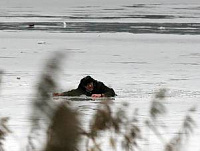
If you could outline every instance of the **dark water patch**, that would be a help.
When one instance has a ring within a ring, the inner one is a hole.
[[[127,83],[129,84],[125,84],[127,85],[134,86],[139,84],[133,83]]]
[[[120,57],[122,55],[112,55],[115,57]]]
[[[99,8],[101,6],[91,6],[87,5],[89,6],[78,6],[74,8]]]
[[[100,16],[92,16],[88,15],[82,16],[69,16],[69,19],[92,19],[90,20],[97,19],[103,19],[107,20],[112,19],[129,19],[133,18],[132,19],[136,18],[147,19],[170,19],[177,18],[177,16],[169,15],[154,15],[148,14],[150,15],[133,15],[117,16],[108,16],[104,17]],[[179,15],[178,18],[180,18]]]
[[[78,51],[80,51],[80,49],[78,49],[66,48],[67,49],[63,49],[68,52],[73,52],[71,53]]]
[[[1,59],[5,59],[16,58],[16,57],[4,56],[0,56]]]
[[[179,10],[200,10],[200,6],[196,6],[198,7],[186,7],[178,8],[174,8],[172,9]]]
[[[112,72],[108,73],[105,74],[112,75],[116,75],[118,73]]]
[[[106,8],[108,9],[104,9],[102,10],[113,11],[117,11],[120,10],[118,11],[125,10],[125,8],[124,8]]]
[[[181,55],[179,56],[184,57],[199,58],[200,57],[200,53],[189,53],[191,54]]]
[[[184,65],[197,66],[199,66],[200,64],[200,63],[176,63],[174,64]]]
[[[200,10],[200,6],[196,7],[191,8],[191,10]]]
[[[124,6],[125,7],[138,8],[142,8],[147,6],[144,4],[134,4],[136,5]]]
[[[200,53],[192,53],[188,55],[192,56],[199,56],[200,58]]]
[[[66,33],[64,32],[84,33],[88,33],[92,32],[97,33],[108,33],[119,32],[138,33],[149,33],[170,34],[182,34],[199,35],[200,33],[200,23],[147,23],[139,23],[130,23],[108,22],[0,22],[0,30],[38,30],[52,32],[61,32]]]
[[[86,98],[82,97],[70,97],[72,98],[66,97],[67,100],[74,101],[92,101],[92,100],[91,96],[90,98],[88,97],[89,98],[84,97]]]
[[[58,97],[54,97],[55,100],[59,100],[61,97],[63,101],[95,101],[95,102],[92,103],[100,103],[96,101],[98,101],[104,100],[106,98],[95,98],[95,99],[91,97],[83,95],[84,96],[74,96],[72,97],[68,96]],[[111,100],[112,100],[116,99],[113,97],[108,98]]]
[[[128,18],[130,17],[125,16],[127,17],[113,16],[108,16],[104,17],[94,16],[84,15],[86,16],[69,16],[69,19],[76,19],[76,20],[80,19],[84,20],[82,19],[88,19],[92,20],[97,19],[106,19],[104,20],[117,19]]]
[[[41,15],[29,14],[25,14],[23,15],[5,15],[7,16],[3,15],[0,15],[0,17],[5,18],[5,17],[8,18],[62,18],[66,16],[56,16],[52,15],[54,16],[48,15]]]
[[[199,19],[199,16],[177,16],[177,18],[183,18],[184,19],[191,18],[195,19],[195,18]]]
[[[125,17],[130,18],[136,18],[149,19],[171,19],[176,18],[176,16],[170,15],[128,15]]]
[[[22,4],[21,6],[16,6],[10,8],[14,9],[23,9],[24,7]],[[34,7],[27,6],[24,8],[29,9],[33,8]]]
[[[161,5],[159,4],[144,4],[140,3],[142,4],[136,4],[123,6],[123,7],[132,8],[152,8],[154,6]]]
[[[160,74],[159,73],[155,73],[152,75],[156,76],[160,76]]]
[[[48,30],[49,27],[49,29],[52,28],[50,29],[54,28],[58,28],[60,25],[62,28],[63,24],[64,23],[58,22],[1,22],[0,25],[0,30],[26,30],[30,29],[35,30]]]
[[[84,11],[82,10],[78,10],[72,13],[79,13],[75,16],[76,15],[67,15],[69,16],[63,15],[42,15],[34,14],[16,15],[0,15],[0,18],[18,18],[41,18],[52,19],[50,18],[57,19],[92,19],[90,20],[99,19],[103,19],[107,20],[114,19],[129,19],[133,18],[150,19],[170,19],[177,18],[177,16],[169,15],[156,15],[152,14],[144,15],[130,15],[112,16],[92,16],[89,14],[83,14]],[[105,9],[108,10],[124,10],[122,9]],[[182,16],[178,16],[179,19]]]
[[[168,80],[175,81],[185,81],[190,79],[184,78],[172,78]]]

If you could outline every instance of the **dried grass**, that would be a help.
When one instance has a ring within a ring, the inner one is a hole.
[[[45,151],[74,151],[78,150],[78,143],[80,139],[80,125],[77,112],[73,111],[65,104],[61,104],[57,109],[57,110],[51,121],[53,121],[52,122],[49,129],[49,136]]]

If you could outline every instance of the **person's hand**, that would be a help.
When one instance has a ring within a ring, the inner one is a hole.
[[[61,94],[59,93],[53,93],[53,96],[61,96]]]
[[[92,97],[93,98],[97,98],[102,97],[102,94],[92,94],[91,98]]]

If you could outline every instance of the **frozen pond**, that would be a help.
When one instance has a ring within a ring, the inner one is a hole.
[[[88,0],[84,3],[77,0],[71,3],[62,1],[58,2],[51,1],[33,2],[22,0],[15,2],[7,1],[3,1],[0,7],[0,69],[4,71],[1,86],[0,117],[6,116],[10,117],[9,126],[13,132],[8,137],[5,143],[5,149],[14,151],[25,150],[25,145],[27,142],[27,136],[30,130],[30,106],[38,79],[48,58],[58,51],[62,52],[66,55],[58,81],[60,86],[58,91],[63,91],[72,89],[77,87],[80,79],[86,75],[90,75],[96,79],[102,81],[107,85],[115,89],[118,95],[114,101],[115,105],[119,105],[123,102],[130,103],[126,113],[131,116],[135,108],[139,108],[139,117],[143,119],[147,118],[147,112],[154,93],[157,89],[164,88],[169,89],[169,96],[165,103],[169,113],[163,119],[169,127],[161,134],[169,138],[175,135],[188,109],[193,106],[197,106],[197,110],[194,115],[197,125],[192,136],[184,150],[191,151],[199,151],[200,147],[199,143],[200,131],[199,126],[200,122],[198,117],[200,113],[199,107],[200,91],[200,54],[199,50],[200,46],[200,3],[197,1],[186,2],[174,1],[149,3],[145,1],[128,1],[125,3],[112,1],[97,3]],[[73,103],[84,116],[83,121],[84,126],[89,124],[87,120],[95,111],[98,101],[74,101]],[[158,151],[163,150],[158,139],[152,133],[147,133],[148,137],[153,142],[146,145],[142,146],[142,150],[151,150]]]

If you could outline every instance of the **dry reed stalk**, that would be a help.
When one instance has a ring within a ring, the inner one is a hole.
[[[8,134],[11,133],[11,130],[8,128],[7,123],[9,119],[8,117],[2,117],[4,118],[0,118],[0,151],[4,151],[3,144],[3,142]]]
[[[47,64],[45,67],[38,84],[37,87],[36,91],[36,95],[32,101],[32,113],[31,117],[32,121],[32,126],[31,131],[28,137],[28,143],[27,150],[35,150],[35,146],[33,142],[37,142],[40,143],[38,139],[38,135],[39,135],[38,131],[42,129],[43,125],[45,125],[45,127],[49,127],[45,124],[49,123],[54,115],[57,105],[52,99],[52,93],[56,91],[57,87],[57,76],[60,70],[61,60],[62,62],[63,57],[63,53],[56,53],[52,58],[48,60]],[[43,121],[40,120],[43,119]]]
[[[196,110],[196,107],[193,107],[189,109],[188,112],[184,118],[182,125],[176,136],[175,136],[166,144],[165,145],[165,151],[181,151],[181,148],[185,146],[183,145],[186,144],[186,143],[193,132],[194,128],[195,128],[196,124],[193,118],[192,117],[192,112],[193,114]]]
[[[49,131],[49,138],[46,147],[45,151],[74,151],[78,150],[78,143],[80,139],[80,125],[77,112],[71,110],[67,105],[63,103],[64,104],[60,104],[55,113],[51,121],[52,121]]]

